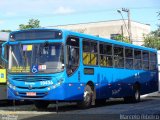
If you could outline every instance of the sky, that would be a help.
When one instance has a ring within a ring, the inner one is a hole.
[[[20,24],[27,24],[30,18],[31,19],[36,19],[40,20],[40,26],[44,27],[51,26],[62,25],[73,24],[82,23],[95,22],[113,20],[122,19],[121,15],[116,11],[121,9],[124,8],[130,9],[131,16],[131,20],[146,24],[150,24],[151,26],[151,30],[155,30],[157,29],[157,25],[160,24],[160,17],[157,12],[160,11],[160,0],[0,0],[0,30],[4,29],[5,30],[18,30]],[[127,14],[126,12],[122,12],[123,15],[126,20],[127,18]]]

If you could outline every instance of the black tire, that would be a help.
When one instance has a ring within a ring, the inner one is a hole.
[[[134,91],[134,95],[132,96],[130,96],[124,97],[124,102],[127,103],[135,103],[140,102],[140,89],[136,88]]]
[[[140,90],[138,89],[136,89],[134,93],[133,100],[133,102],[140,102]]]
[[[84,92],[83,99],[83,100],[77,103],[80,108],[87,108],[91,107],[92,99],[93,95],[93,91],[91,87],[92,86],[86,85]]]
[[[40,110],[45,109],[48,107],[49,103],[48,101],[34,101],[34,104],[36,108]]]

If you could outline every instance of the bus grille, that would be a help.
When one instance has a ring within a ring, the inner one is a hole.
[[[51,80],[53,78],[46,76],[48,77],[44,76],[27,76],[23,77],[13,77],[12,80],[19,81],[26,81],[30,82],[43,81]]]
[[[44,89],[48,87],[49,86],[43,86],[41,87],[32,87],[32,90],[37,89]],[[28,91],[29,87],[26,87],[16,86],[17,88],[22,89],[27,89]]]

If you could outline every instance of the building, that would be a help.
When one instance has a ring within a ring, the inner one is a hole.
[[[7,41],[8,37],[9,37],[9,33],[7,32],[0,32],[0,41]]]
[[[61,28],[70,30],[78,32],[80,32],[97,36],[107,38],[111,38],[111,39],[115,36],[120,34],[128,38],[128,27],[127,29],[128,24],[128,20],[111,20],[111,21],[93,22],[89,23],[73,24],[67,25],[51,26],[52,27]],[[143,45],[144,41],[143,40],[143,36],[149,33],[150,33],[150,25],[141,23],[135,21],[131,21],[131,27],[132,39],[132,43],[138,45]]]

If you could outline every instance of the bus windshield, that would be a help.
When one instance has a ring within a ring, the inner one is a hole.
[[[64,62],[63,45],[60,43],[52,43],[44,42],[46,43],[36,44],[22,44],[12,45],[10,46],[9,65],[9,72],[12,73],[52,73],[61,72],[64,68]],[[34,71],[33,69],[34,67]]]

